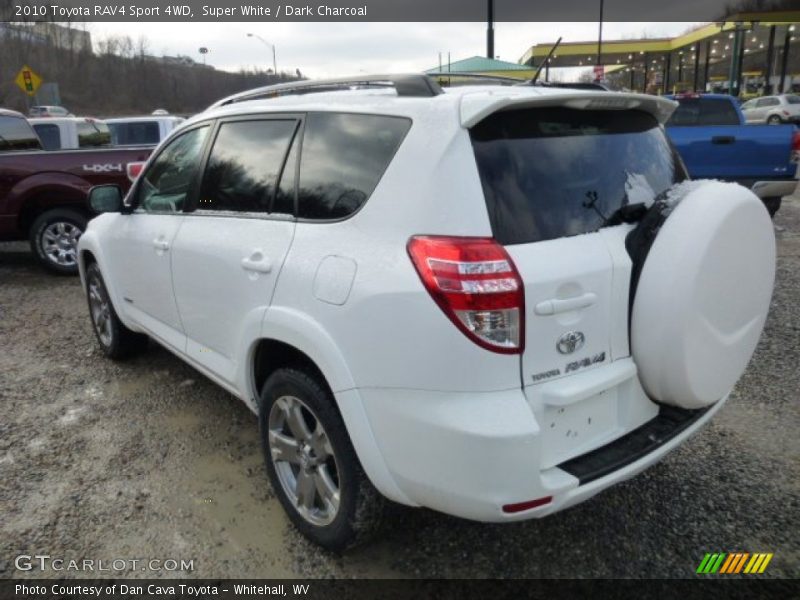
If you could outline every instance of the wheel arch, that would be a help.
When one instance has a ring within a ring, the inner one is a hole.
[[[335,406],[341,416],[357,456],[372,484],[385,496],[394,501],[409,505],[415,505],[399,488],[385,463],[351,373],[341,353],[332,338],[318,322],[298,311],[283,307],[269,307],[262,328],[262,336],[251,344],[248,362],[249,370],[247,377],[256,409],[262,386],[270,374],[280,367],[291,366],[309,369],[320,377],[320,381],[331,391]]]
[[[91,215],[86,202],[86,197],[82,190],[67,186],[52,185],[33,190],[22,199],[18,216],[18,230],[28,235],[33,224],[39,216],[49,210],[60,209],[73,210],[89,220]]]

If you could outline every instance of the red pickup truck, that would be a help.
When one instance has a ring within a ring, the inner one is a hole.
[[[125,190],[129,187],[128,164],[146,161],[153,147],[122,148],[102,147],[60,151],[45,151],[32,127],[21,113],[0,109],[0,241],[30,240],[32,249],[41,263],[53,272],[64,274],[77,274],[76,249],[78,240],[92,215],[86,201],[89,189],[95,185],[110,183],[118,184]]]

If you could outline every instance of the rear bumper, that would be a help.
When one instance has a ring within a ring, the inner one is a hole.
[[[749,187],[762,200],[766,198],[781,198],[784,196],[793,195],[798,185],[798,179],[787,179],[785,180],[764,180],[754,181]]]
[[[693,413],[667,408],[645,422],[599,444],[583,454],[551,466],[547,451],[549,419],[537,418],[529,401],[521,389],[482,394],[430,392],[412,390],[361,389],[359,393],[384,464],[394,487],[402,492],[405,501],[460,517],[487,522],[508,522],[541,517],[578,503],[615,484],[631,477],[657,462],[706,424],[723,404],[724,398],[709,408]],[[502,506],[544,498],[553,497],[546,505],[516,513],[505,513]],[[382,492],[381,481],[372,480]]]

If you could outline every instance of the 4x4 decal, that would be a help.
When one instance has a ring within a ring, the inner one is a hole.
[[[86,164],[82,165],[83,171],[98,173],[115,172],[123,172],[124,169],[122,163],[107,163],[105,164],[96,164],[88,165]]]

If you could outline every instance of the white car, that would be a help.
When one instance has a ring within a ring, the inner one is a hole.
[[[800,123],[800,96],[792,94],[783,94],[772,96],[767,96],[751,99],[740,107],[747,123],[752,123],[756,124],[763,123],[773,124]]]
[[[166,113],[162,114],[155,112],[150,116],[124,117],[113,117],[105,120],[111,131],[113,145],[122,146],[156,145],[164,139],[185,120],[183,117],[171,116]]]
[[[190,120],[155,151],[124,201],[116,186],[95,187],[90,196],[94,209],[105,213],[91,221],[79,244],[80,271],[100,347],[113,359],[141,349],[150,336],[243,401],[258,414],[268,474],[278,497],[298,530],[326,548],[342,549],[366,538],[379,522],[384,499],[481,521],[506,522],[546,516],[582,501],[654,464],[710,420],[745,369],[767,316],[774,278],[776,242],[765,206],[748,190],[734,184],[689,181],[661,126],[676,105],[654,96],[527,87],[460,87],[446,93],[423,75],[340,82],[304,82],[267,88],[229,98]]]
[[[30,106],[29,113],[29,117],[41,117],[45,118],[50,117],[70,117],[75,116],[65,108],[61,106],[44,105]]]

